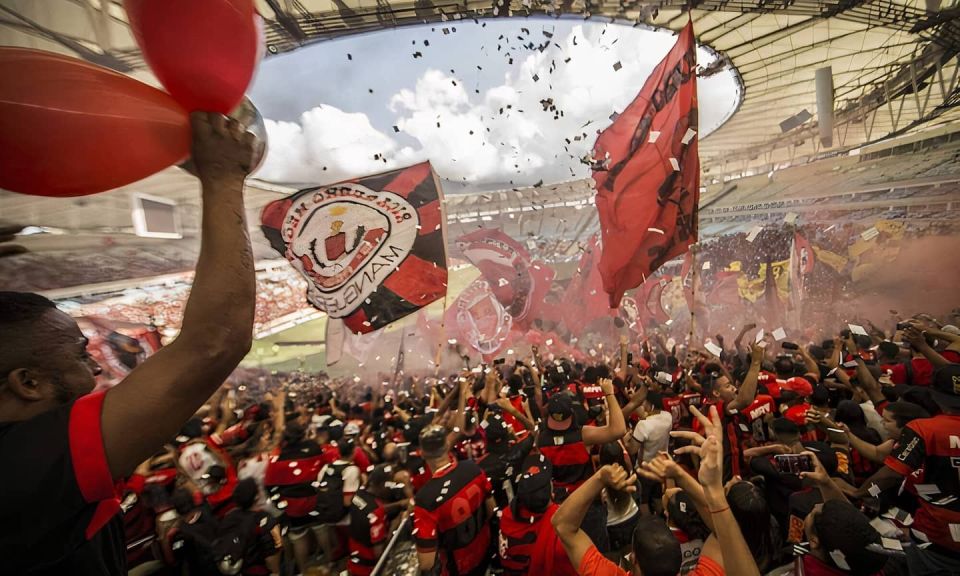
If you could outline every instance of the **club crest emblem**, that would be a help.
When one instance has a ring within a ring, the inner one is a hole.
[[[325,310],[335,319],[352,313],[409,254],[417,237],[418,213],[402,196],[386,191],[374,191],[356,183],[345,183],[302,195],[288,208],[281,233],[287,244],[286,257],[302,274],[312,280],[308,298],[312,303]]]

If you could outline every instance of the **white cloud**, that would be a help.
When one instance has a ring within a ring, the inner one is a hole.
[[[652,69],[672,45],[676,38],[618,26],[574,26],[565,39],[556,38],[544,52],[505,47],[516,61],[501,83],[477,94],[468,91],[458,76],[432,69],[425,72],[411,89],[401,90],[390,97],[387,106],[395,116],[394,125],[413,146],[402,146],[391,128],[388,135],[372,126],[364,113],[349,113],[324,104],[303,114],[299,124],[267,121],[270,153],[258,176],[267,180],[327,183],[429,159],[442,177],[484,188],[513,184],[529,185],[541,180],[547,183],[589,176],[589,169],[578,160],[590,151],[598,130],[608,126],[611,113],[621,111],[638,92]],[[700,82],[701,127],[707,129],[717,124],[732,104],[735,93],[732,82],[711,82]],[[702,65],[707,53],[700,51]]]

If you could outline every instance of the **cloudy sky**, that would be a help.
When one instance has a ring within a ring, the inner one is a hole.
[[[443,179],[462,184],[464,190],[487,190],[589,177],[589,169],[579,161],[592,147],[598,130],[609,125],[612,113],[621,111],[637,94],[650,72],[676,40],[670,34],[576,19],[507,19],[479,21],[470,20],[402,28],[323,42],[267,59],[261,66],[250,95],[266,119],[270,152],[257,177],[280,183],[324,184],[429,160]],[[735,109],[739,96],[732,74],[726,71],[698,82],[702,133],[712,131]],[[701,49],[698,55],[701,67],[713,61],[708,51]]]

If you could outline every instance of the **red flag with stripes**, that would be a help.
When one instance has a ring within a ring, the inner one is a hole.
[[[330,185],[302,190],[285,199],[272,202],[264,208],[261,219],[263,232],[273,248],[289,260],[308,282],[307,301],[334,318],[342,318],[347,328],[355,334],[372,332],[410,314],[443,297],[447,288],[446,248],[441,186],[428,162],[406,168]]]
[[[625,291],[638,286],[665,262],[684,253],[697,239],[697,207],[699,199],[698,116],[696,82],[696,47],[692,24],[688,24],[681,32],[676,44],[653,71],[636,98],[598,138],[593,149],[593,177],[597,188],[596,201],[600,219],[603,247],[600,265],[604,289],[609,294],[610,307],[617,307]]]

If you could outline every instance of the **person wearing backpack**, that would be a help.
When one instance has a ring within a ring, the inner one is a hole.
[[[348,508],[361,485],[361,471],[354,463],[355,444],[352,440],[344,439],[338,443],[339,458],[333,462],[323,466],[316,479],[316,518],[324,527],[319,539],[324,553],[325,561],[329,563],[334,561],[339,547],[337,543],[343,540],[337,538],[336,530],[349,524]]]
[[[390,500],[390,490],[388,486],[393,470],[388,464],[380,464],[372,468],[364,486],[353,496],[349,510],[349,529],[348,548],[350,555],[347,565],[347,573],[351,576],[370,576],[383,553],[389,534],[388,515],[384,504]]]
[[[271,515],[254,507],[259,489],[254,479],[248,478],[239,482],[233,494],[233,499],[236,507],[232,509],[220,520],[217,532],[218,536],[212,543],[213,558],[221,575],[266,576],[272,574],[279,574],[282,542],[279,524]]]

